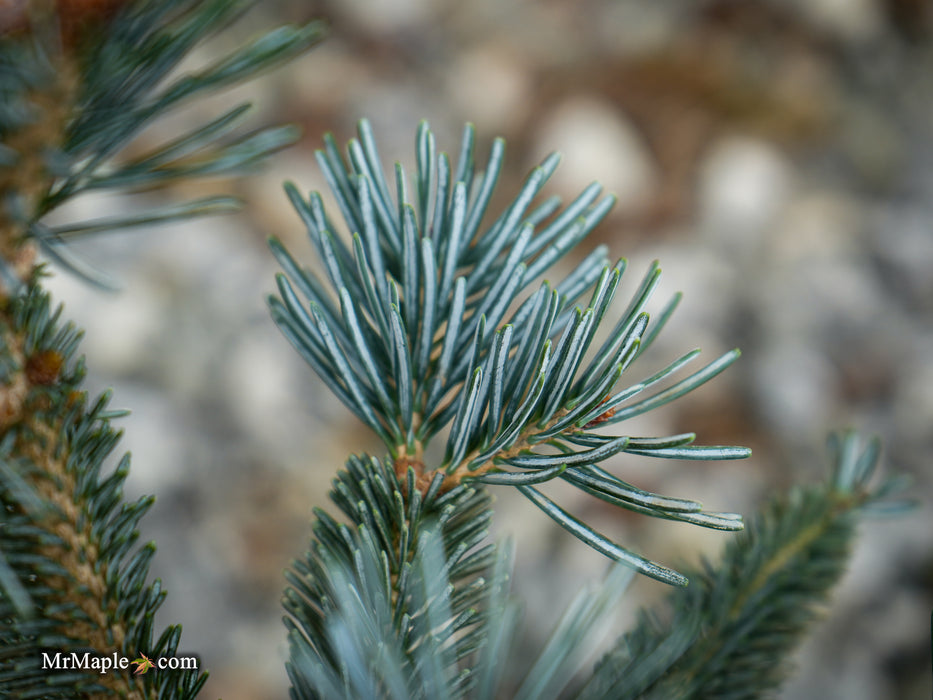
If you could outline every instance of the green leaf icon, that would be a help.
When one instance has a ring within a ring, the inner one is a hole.
[[[154,667],[153,662],[147,657],[140,652],[139,657],[130,663],[137,664],[137,668],[133,674],[141,675],[145,674],[148,670]]]

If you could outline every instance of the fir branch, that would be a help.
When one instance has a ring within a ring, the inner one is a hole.
[[[401,699],[459,697],[470,687],[468,667],[460,667],[465,658],[475,652],[481,637],[474,633],[484,618],[478,609],[489,587],[482,577],[495,558],[494,547],[482,544],[490,516],[488,494],[463,484],[440,496],[435,492],[423,498],[414,487],[416,476],[411,468],[400,484],[392,463],[364,456],[351,458],[335,479],[331,498],[350,520],[350,525],[341,524],[322,511],[317,511],[312,545],[306,558],[293,564],[284,598],[290,642],[289,672],[293,698],[385,697]]]
[[[327,272],[324,281],[302,268],[276,239],[270,247],[286,272],[278,277],[279,296],[269,299],[273,318],[296,349],[347,407],[384,441],[401,479],[411,466],[416,470],[416,489],[423,494],[439,486],[441,493],[467,482],[512,485],[568,531],[605,554],[659,580],[683,585],[686,579],[670,569],[632,553],[571,515],[537,490],[535,485],[558,478],[608,503],[649,515],[725,530],[742,529],[740,515],[703,512],[701,503],[644,492],[596,465],[619,453],[681,459],[736,459],[749,455],[747,448],[693,445],[695,434],[660,437],[603,434],[598,430],[660,407],[705,384],[740,356],[734,350],[668,387],[655,389],[697,355],[691,352],[654,375],[621,389],[620,381],[671,315],[677,296],[651,325],[645,308],[661,274],[655,263],[600,347],[594,344],[598,328],[608,317],[626,262],[610,265],[603,248],[598,248],[556,286],[545,280],[530,296],[523,293],[602,221],[615,200],[594,183],[562,211],[557,197],[534,204],[560,159],[554,153],[533,170],[510,205],[488,224],[487,207],[504,158],[504,142],[494,141],[485,171],[476,173],[473,127],[466,126],[456,170],[445,153],[437,153],[432,132],[422,123],[416,135],[416,169],[410,191],[403,166],[396,164],[394,194],[389,189],[370,125],[364,120],[344,159],[330,135],[316,157],[353,237],[343,240],[328,217],[318,192],[305,199],[292,184],[285,187]],[[446,448],[440,464],[424,465],[424,446],[447,429]]]
[[[7,290],[14,290],[29,279],[37,244],[55,261],[96,283],[107,284],[64,248],[67,239],[82,233],[229,210],[237,201],[231,198],[196,201],[130,220],[108,219],[50,227],[41,219],[71,198],[92,190],[141,190],[185,179],[233,172],[247,168],[295,140],[298,133],[289,126],[244,133],[236,131],[249,107],[240,106],[135,158],[120,157],[124,149],[151,123],[182,104],[251,77],[307,49],[323,36],[321,23],[275,29],[255,39],[196,73],[172,77],[181,60],[198,44],[240,15],[251,3],[238,0],[139,0],[124,4],[114,16],[75,23],[64,17],[34,15],[30,32],[0,37],[0,256],[0,272]],[[67,41],[51,28],[64,25],[83,34]]]
[[[775,690],[787,673],[786,658],[808,627],[819,618],[822,605],[845,570],[860,515],[868,511],[906,506],[906,502],[883,502],[899,483],[892,479],[873,489],[868,486],[879,460],[877,440],[860,447],[858,435],[832,436],[833,472],[827,483],[807,488],[797,488],[770,503],[727,547],[722,560],[717,566],[705,561],[702,569],[692,574],[690,587],[671,596],[672,618],[665,624],[658,615],[644,614],[637,628],[623,636],[601,661],[579,697],[591,700],[598,698],[756,698]]]
[[[108,410],[106,394],[91,405],[80,388],[84,372],[82,360],[75,358],[79,335],[72,325],[59,322],[61,309],[51,311],[48,296],[34,284],[27,293],[10,301],[0,315],[0,328],[5,339],[3,403],[3,436],[0,442],[0,545],[5,571],[16,585],[0,594],[0,653],[5,661],[0,686],[2,697],[77,698],[112,692],[124,697],[193,698],[207,677],[188,671],[147,675],[134,679],[127,673],[64,673],[41,668],[42,653],[70,655],[72,651],[100,656],[146,654],[165,657],[176,654],[180,628],[168,628],[157,640],[153,640],[153,617],[165,594],[158,581],[145,585],[154,545],[137,546],[139,520],[154,500],[150,497],[124,504],[121,491],[130,465],[126,455],[111,474],[103,472],[103,464],[120,437],[109,423],[123,412]]]
[[[123,697],[193,698],[206,679],[196,672],[159,673],[135,677],[118,673],[56,672],[41,668],[42,652],[159,657],[176,654],[181,628],[170,628],[154,640],[153,616],[164,596],[159,582],[145,586],[154,546],[136,547],[137,523],[153,499],[123,504],[121,490],[129,465],[125,457],[112,475],[101,472],[103,463],[120,436],[109,424],[118,413],[106,409],[106,396],[90,406],[80,388],[84,365],[74,357],[79,335],[71,325],[61,323],[40,288],[41,272],[35,261],[38,246],[51,259],[97,283],[104,280],[70,253],[66,241],[80,235],[229,210],[232,198],[208,198],[128,217],[101,216],[91,221],[49,226],[43,217],[65,202],[91,189],[142,189],[186,178],[230,172],[248,166],[295,139],[294,129],[280,128],[244,134],[235,130],[247,108],[239,107],[134,159],[120,158],[126,146],[154,121],[183,103],[249,77],[307,48],[321,37],[322,26],[287,27],[265,34],[197,73],[172,77],[180,61],[200,42],[235,18],[250,4],[236,0],[143,0],[125,3],[117,14],[91,12],[78,18],[60,3],[29,14],[28,21],[0,28],[0,138],[0,499],[0,655],[5,661],[0,683],[2,697],[94,697],[116,693]]]
[[[512,552],[511,543],[482,544],[491,515],[489,495],[463,484],[440,496],[436,492],[423,499],[414,488],[416,477],[413,469],[399,482],[392,462],[353,456],[336,478],[330,496],[350,522],[344,525],[318,510],[310,553],[285,573],[290,584],[285,593],[290,650],[288,665],[292,699],[341,698],[443,699],[509,697],[536,700],[554,699],[576,674],[584,641],[592,638],[633,577],[631,570],[617,565],[600,584],[585,587],[572,600],[520,685],[510,691],[506,686],[515,678],[513,642],[521,608],[509,593]]]

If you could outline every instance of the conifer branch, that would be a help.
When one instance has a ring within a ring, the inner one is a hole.
[[[181,60],[199,42],[234,19],[250,4],[236,0],[142,0],[108,4],[106,12],[65,4],[30,3],[24,16],[0,27],[0,502],[0,696],[76,699],[80,697],[193,698],[207,677],[195,670],[132,676],[131,672],[59,671],[45,667],[43,653],[100,657],[175,656],[181,627],[170,627],[154,638],[152,617],[165,596],[159,581],[146,585],[154,544],[137,547],[139,521],[154,499],[123,503],[122,486],[130,464],[126,456],[109,475],[102,466],[120,438],[110,421],[123,413],[107,409],[107,395],[90,404],[81,389],[84,362],[76,356],[79,332],[60,317],[41,288],[43,269],[36,264],[36,251],[97,283],[103,279],[71,254],[66,243],[76,236],[228,210],[235,200],[220,196],[119,218],[104,212],[93,220],[50,226],[43,217],[67,201],[90,190],[137,190],[193,177],[231,172],[251,164],[295,139],[294,129],[278,128],[243,134],[235,131],[247,109],[243,105],[132,160],[121,156],[125,148],[146,126],[182,103],[244,79],[300,52],[321,38],[322,26],[285,27],[260,37],[197,73],[171,77]]]
[[[288,570],[285,597],[291,654],[287,666],[294,698],[384,697],[401,699],[459,697],[474,684],[466,658],[475,653],[483,641],[484,605],[490,583],[483,579],[497,557],[494,546],[482,543],[491,516],[488,493],[462,484],[441,495],[436,488],[423,497],[415,487],[416,475],[411,468],[400,483],[392,463],[365,456],[351,458],[335,479],[331,498],[349,519],[349,527],[318,509],[312,545],[306,557]]]
[[[296,130],[286,126],[238,134],[237,130],[250,106],[241,105],[134,158],[121,157],[128,144],[157,119],[187,102],[246,79],[307,49],[324,35],[320,22],[301,27],[283,27],[254,39],[212,65],[189,75],[172,76],[179,63],[196,45],[234,20],[253,3],[240,0],[140,0],[124,3],[111,17],[81,18],[36,12],[22,20],[28,31],[0,27],[0,191],[0,273],[8,291],[28,282],[38,245],[50,258],[93,282],[107,286],[106,279],[83,264],[68,250],[67,241],[76,235],[189,216],[226,212],[238,203],[229,197],[194,201],[159,212],[147,212],[129,219],[101,217],[91,222],[49,226],[41,220],[53,210],[84,192],[105,190],[142,190],[190,178],[229,173],[246,168],[297,139]]]
[[[331,136],[316,155],[351,236],[340,236],[316,192],[306,198],[291,184],[286,189],[324,266],[326,280],[307,271],[274,239],[270,246],[284,269],[270,311],[283,333],[344,404],[383,440],[388,457],[352,456],[335,480],[331,497],[347,522],[317,510],[310,551],[289,570],[284,602],[290,645],[288,668],[293,697],[486,698],[501,693],[519,609],[508,593],[511,545],[485,542],[492,509],[488,486],[511,486],[582,541],[619,563],[601,585],[580,592],[513,696],[526,700],[558,697],[573,674],[577,652],[636,571],[671,584],[686,585],[688,577],[626,549],[553,501],[538,487],[558,479],[602,501],[634,512],[726,531],[744,527],[738,514],[708,512],[695,500],[652,493],[626,482],[604,463],[620,454],[691,460],[743,459],[746,447],[695,445],[696,435],[642,436],[629,434],[625,422],[697,390],[739,358],[737,349],[683,376],[700,351],[690,351],[649,377],[632,369],[678,306],[677,294],[652,321],[646,309],[661,275],[655,262],[620,315],[613,302],[627,264],[598,247],[561,281],[540,280],[600,223],[614,203],[594,182],[564,208],[557,197],[538,199],[560,160],[555,153],[541,161],[498,217],[488,210],[504,160],[504,141],[494,141],[484,170],[474,161],[474,129],[466,127],[456,163],[438,149],[425,123],[417,130],[413,180],[398,163],[388,180],[370,126],[364,120],[344,157]],[[56,17],[52,3],[37,3],[20,19],[0,26],[0,655],[0,696],[11,697],[194,698],[207,677],[195,671],[145,675],[50,672],[42,666],[43,652],[170,656],[177,653],[181,627],[170,627],[155,640],[152,619],[165,595],[158,580],[146,585],[154,545],[138,546],[138,522],[153,501],[122,502],[128,456],[109,474],[102,465],[119,440],[107,394],[91,403],[81,389],[84,371],[77,350],[80,335],[43,292],[37,252],[99,284],[106,280],[72,256],[67,243],[75,237],[231,210],[233,198],[210,197],[123,216],[101,211],[90,220],[51,225],[45,216],[72,198],[97,190],[134,191],[248,167],[296,138],[289,127],[242,133],[244,104],[130,158],[125,148],[157,118],[199,96],[221,89],[297,54],[321,38],[322,26],[284,27],[254,39],[204,69],[175,76],[180,61],[198,42],[234,19],[251,3],[238,0],[107,0],[99,11]],[[849,435],[838,440],[831,482],[778,499],[729,547],[719,569],[705,562],[686,592],[675,592],[670,625],[648,615],[602,659],[580,693],[583,698],[753,697],[778,685],[788,653],[843,570],[858,514],[892,507],[883,501],[896,483],[869,488],[879,449]],[[434,464],[424,455],[434,439],[444,448]]]
[[[521,295],[601,221],[615,200],[594,183],[562,211],[557,197],[534,203],[560,159],[554,153],[534,169],[511,204],[491,221],[486,209],[503,162],[504,142],[494,141],[485,171],[476,172],[473,127],[466,127],[455,170],[446,154],[437,152],[432,132],[422,123],[416,135],[416,170],[410,190],[403,166],[395,165],[394,195],[390,193],[370,125],[363,120],[344,160],[330,135],[316,156],[351,232],[351,241],[341,239],[316,192],[305,199],[292,184],[286,188],[325,267],[327,280],[321,280],[299,265],[276,239],[270,246],[286,272],[278,278],[279,295],[270,299],[272,315],[281,330],[337,397],[383,440],[401,480],[410,468],[417,474],[414,486],[423,496],[436,488],[442,493],[468,482],[514,486],[550,517],[587,544],[651,577],[683,586],[687,580],[670,569],[632,553],[571,515],[535,487],[558,478],[608,503],[645,514],[727,531],[743,527],[737,514],[704,512],[700,502],[645,492],[597,465],[619,453],[680,459],[737,459],[750,454],[746,447],[694,446],[695,434],[654,437],[603,434],[600,430],[673,401],[718,375],[740,355],[734,350],[666,388],[656,388],[696,356],[692,351],[655,374],[622,389],[618,383],[671,315],[676,297],[652,327],[645,307],[661,276],[655,263],[599,348],[594,343],[598,327],[608,316],[626,261],[610,265],[604,248],[598,248],[556,286],[545,280],[532,295]],[[424,464],[424,446],[447,429],[445,453],[439,464]]]
[[[632,579],[632,570],[617,565],[600,584],[585,587],[571,602],[518,689],[506,689],[515,678],[513,648],[520,608],[509,592],[512,553],[510,543],[483,544],[491,515],[489,495],[463,483],[440,495],[436,486],[424,500],[415,488],[415,470],[409,469],[403,482],[397,479],[392,462],[354,456],[337,476],[330,496],[351,523],[342,524],[318,509],[312,544],[307,556],[286,573],[289,582],[284,601],[290,646],[288,668],[293,699],[327,698],[331,700],[369,697],[407,699],[516,697],[525,700],[554,699],[575,675],[583,642],[592,636]]]
[[[831,478],[821,485],[795,489],[770,503],[728,546],[718,566],[705,561],[702,569],[692,574],[690,587],[671,596],[672,617],[664,624],[657,615],[644,614],[637,628],[623,636],[599,664],[579,698],[589,700],[600,698],[756,698],[774,690],[787,674],[787,656],[807,629],[820,617],[821,606],[845,570],[860,514],[874,510],[892,511],[909,506],[908,502],[883,500],[899,488],[900,481],[893,478],[872,489],[869,484],[877,465],[879,447],[876,440],[861,447],[857,434],[832,435],[833,468]]]
[[[273,317],[290,342],[341,400],[382,439],[389,453],[385,461],[353,457],[336,481],[332,498],[350,520],[347,527],[318,510],[311,552],[290,576],[285,605],[290,619],[292,697],[490,697],[502,676],[500,657],[514,633],[515,609],[505,593],[501,551],[477,549],[489,516],[487,503],[472,508],[476,526],[439,535],[444,557],[435,554],[426,568],[409,532],[429,532],[439,504],[466,492],[483,499],[484,485],[511,485],[585,543],[630,568],[667,583],[686,584],[687,577],[629,551],[570,514],[535,487],[557,478],[611,504],[648,515],[725,530],[741,530],[743,521],[735,514],[704,512],[699,502],[642,491],[599,465],[616,454],[704,460],[744,458],[747,448],[694,445],[694,433],[656,437],[605,434],[601,431],[680,398],[719,374],[739,356],[734,350],[679,380],[670,380],[699,354],[690,351],[651,376],[621,388],[619,382],[669,319],[680,296],[675,296],[652,325],[645,308],[661,274],[655,263],[599,348],[591,342],[608,313],[626,261],[610,265],[600,248],[556,286],[545,281],[530,297],[519,294],[592,229],[612,204],[593,184],[562,212],[556,198],[532,205],[558,160],[552,155],[533,171],[512,203],[489,224],[484,216],[505,152],[501,140],[493,143],[486,172],[475,172],[472,127],[466,127],[456,171],[423,124],[416,137],[416,171],[411,188],[398,164],[392,198],[368,123],[364,121],[344,160],[330,136],[316,156],[353,238],[342,241],[316,192],[305,198],[291,184],[286,188],[324,265],[326,281],[303,269],[276,239],[270,245],[285,271],[270,302]],[[844,568],[856,514],[878,503],[893,487],[868,488],[878,455],[874,443],[859,456],[854,435],[838,440],[833,478],[823,487],[797,491],[775,503],[731,546],[719,570],[707,563],[684,593],[674,593],[675,617],[668,628],[649,615],[602,660],[579,696],[587,698],[755,697],[779,682],[784,658]],[[576,601],[518,692],[521,698],[556,697],[560,688],[552,672],[592,630],[590,614],[604,603]],[[461,596],[454,571],[472,550],[490,579],[473,579]],[[438,464],[425,464],[425,446],[447,429],[445,454]],[[448,632],[437,638],[412,622],[414,614],[443,610],[430,629]],[[468,598],[479,607],[454,609],[454,602]]]
[[[42,653],[89,651],[95,656],[136,655],[139,651],[159,655],[175,655],[180,629],[170,628],[154,643],[152,617],[165,596],[158,581],[145,585],[154,545],[136,546],[138,521],[154,501],[151,497],[123,504],[121,489],[130,465],[126,456],[111,475],[103,471],[104,461],[119,441],[119,433],[109,425],[121,412],[107,409],[107,395],[90,404],[80,388],[84,373],[83,362],[75,356],[80,335],[72,325],[59,322],[61,310],[51,311],[48,295],[33,284],[25,294],[8,301],[0,316],[3,336],[9,340],[3,360],[6,381],[4,423],[0,447],[2,518],[0,522],[0,554],[15,587],[0,597],[0,645],[5,671],[0,681],[5,697],[32,697],[39,688],[41,697],[68,699],[107,691],[126,697],[193,697],[206,678],[194,671],[131,678],[128,674],[68,673],[42,669]]]

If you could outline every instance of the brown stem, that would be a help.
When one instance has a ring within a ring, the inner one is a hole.
[[[117,601],[107,586],[108,567],[101,559],[98,539],[91,530],[94,520],[78,493],[77,476],[72,466],[75,444],[65,421],[74,421],[75,402],[84,400],[73,381],[60,377],[65,358],[54,349],[38,349],[25,357],[25,337],[30,329],[17,326],[8,304],[0,314],[0,321],[7,327],[2,336],[6,352],[6,366],[15,368],[7,373],[7,384],[0,387],[0,434],[15,434],[10,463],[22,465],[21,472],[45,507],[33,516],[35,525],[56,536],[56,541],[37,546],[37,554],[62,566],[66,574],[44,577],[43,585],[57,592],[55,604],[69,603],[83,613],[84,619],[74,616],[73,608],[61,613],[40,612],[59,623],[59,634],[91,647],[102,656],[124,649],[126,638],[125,622],[117,614]],[[138,686],[119,673],[109,673],[94,679],[121,697],[142,700],[143,696]]]
[[[39,499],[48,506],[35,516],[35,524],[58,537],[55,543],[38,546],[37,554],[61,565],[67,574],[47,577],[42,583],[80,610],[87,619],[75,619],[74,613],[40,613],[60,622],[60,635],[85,643],[103,656],[124,648],[126,629],[116,612],[117,601],[108,593],[106,564],[101,561],[98,542],[91,530],[93,520],[77,494],[77,475],[68,469],[74,446],[63,423],[74,408],[76,388],[59,380],[64,358],[56,349],[27,349],[28,327],[18,327],[12,310],[17,302],[4,280],[0,280],[0,351],[6,371],[0,387],[0,436],[16,432],[11,463],[23,465],[23,471]],[[39,217],[41,202],[54,180],[46,164],[47,154],[62,144],[77,92],[77,73],[73,62],[60,53],[54,76],[25,96],[35,118],[7,137],[4,145],[16,152],[17,161],[13,166],[0,169],[0,256],[8,271],[25,284],[35,283],[36,245],[29,236],[28,222]],[[118,673],[101,674],[95,681],[112,691],[102,697],[144,698],[139,686]]]
[[[35,243],[29,238],[23,214],[29,219],[38,218],[40,202],[54,181],[46,162],[47,155],[62,144],[68,121],[71,116],[78,88],[77,71],[73,61],[60,54],[54,70],[54,78],[32,90],[24,97],[36,117],[8,135],[3,145],[16,152],[17,160],[13,166],[0,169],[0,257],[12,273],[22,282],[28,282],[34,271],[36,255]],[[5,300],[12,290],[5,288],[5,281],[0,278],[0,294]]]
[[[531,448],[530,439],[536,434],[549,429],[566,415],[566,409],[561,409],[551,418],[545,426],[534,431],[528,430],[521,432],[514,443],[474,469],[468,469],[468,465],[481,453],[478,448],[468,453],[456,468],[445,476],[440,489],[441,493],[447,492],[461,483],[464,478],[480,476],[497,467],[494,460],[514,457]],[[426,470],[422,460],[423,454],[419,443],[417,454],[412,457],[408,456],[404,447],[400,447],[398,452],[399,456],[395,461],[395,470],[400,482],[404,483],[404,476],[409,466],[415,469],[417,490],[425,494],[439,469]]]

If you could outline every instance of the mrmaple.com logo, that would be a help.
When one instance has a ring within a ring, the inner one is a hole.
[[[42,670],[59,670],[92,671],[104,674],[114,671],[126,671],[132,663],[135,667],[133,674],[143,675],[151,669],[160,670],[199,670],[199,659],[195,656],[156,657],[154,660],[141,653],[133,660],[116,652],[110,655],[95,655],[90,652],[72,652],[67,653],[59,652],[42,652],[41,657]]]

